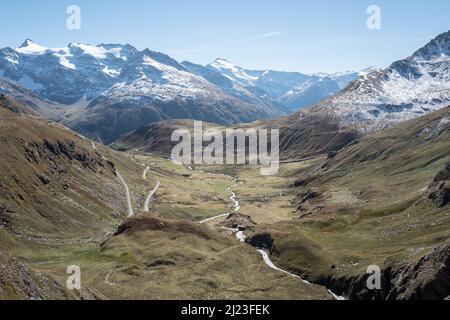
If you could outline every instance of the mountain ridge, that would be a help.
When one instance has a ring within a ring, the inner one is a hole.
[[[223,58],[217,58],[215,61],[207,65],[206,68],[218,72],[231,81],[245,87],[254,87],[263,90],[268,93],[271,98],[287,106],[289,109],[294,111],[314,104],[337,93],[359,77],[360,75],[373,72],[380,68],[374,67],[369,67],[359,72],[351,71],[341,72],[330,74],[325,73],[305,74],[298,72],[292,72],[269,70],[250,70],[235,65]]]
[[[408,58],[394,62],[388,68],[364,75],[351,84],[340,93],[319,103],[311,108],[311,112],[328,114],[337,119],[344,126],[353,126],[364,132],[376,131],[390,125],[412,119],[447,106],[450,101],[450,51],[448,47],[450,43],[450,31],[439,35]]]
[[[46,116],[67,125],[85,135],[108,144],[128,131],[155,121],[189,118],[228,125],[264,119],[273,119],[290,113],[294,110],[308,105],[335,93],[355,78],[355,74],[346,72],[333,75],[318,74],[313,76],[277,71],[254,71],[232,66],[242,74],[242,78],[248,78],[248,82],[238,81],[210,65],[202,66],[187,62],[179,63],[168,55],[148,49],[139,50],[128,44],[105,44],[93,45],[73,43],[61,48],[48,48],[26,39],[19,48],[0,48],[0,76],[6,81],[12,81],[28,89],[33,96],[42,101],[31,105]],[[115,124],[116,130],[102,128],[106,123],[116,122],[121,116],[129,125]],[[214,63],[233,65],[224,59],[217,59]],[[20,94],[12,94],[15,99],[19,98]],[[129,114],[132,108],[137,115]],[[20,100],[27,103],[30,99]]]
[[[106,143],[110,143],[127,131],[152,122],[174,118],[189,118],[226,124],[231,124],[278,117],[290,111],[280,104],[267,99],[249,90],[241,90],[240,95],[229,93],[218,86],[191,72],[168,55],[146,49],[140,51],[129,45],[104,44],[95,46],[73,43],[63,48],[46,48],[27,39],[18,49],[6,48],[0,49],[0,76],[8,81],[13,81],[31,90],[32,94],[59,107],[46,114],[85,135]],[[115,122],[113,131],[109,127],[104,128],[105,124]]]

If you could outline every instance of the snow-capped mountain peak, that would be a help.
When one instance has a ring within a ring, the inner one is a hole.
[[[43,54],[49,50],[49,49],[33,42],[31,39],[26,39],[19,48],[15,49],[18,52],[22,54]]]
[[[48,48],[27,39],[19,48],[0,48],[0,77],[19,84],[31,90],[32,94],[41,99],[59,107],[51,110],[53,116],[72,128],[76,128],[85,135],[109,142],[117,138],[121,134],[152,122],[172,118],[189,118],[225,124],[231,124],[278,117],[286,114],[288,110],[280,104],[270,99],[264,92],[235,86],[230,79],[213,79],[218,75],[208,69],[212,78],[190,70],[166,54],[147,49],[140,51],[130,45],[110,44],[92,45],[74,42],[63,48]],[[121,122],[110,129],[110,123],[115,123],[120,118]],[[4,91],[0,88],[1,92],[13,95],[11,91]]]
[[[254,86],[259,77],[262,72],[257,72],[243,69],[243,68],[236,66],[227,60],[222,58],[218,58],[212,63],[208,65],[207,64],[207,68],[211,68],[219,72],[223,75],[231,80],[235,81],[243,86]]]
[[[337,93],[361,75],[374,71],[376,69],[368,69],[361,72],[350,71],[331,74],[324,73],[310,74],[311,75],[294,72],[284,72],[269,70],[249,70],[235,65],[223,58],[218,58],[206,67],[219,73],[223,76],[241,86],[248,88],[250,87],[265,91],[271,98],[285,105],[292,110],[297,110],[311,105],[332,95]]]
[[[359,74],[360,76],[367,75],[371,73],[380,71],[383,69],[381,68],[376,66],[372,66],[367,68],[366,68],[360,71]]]
[[[450,31],[442,34],[438,36],[431,41],[425,46],[414,53],[412,57],[418,59],[430,60],[435,59],[445,58],[450,56]]]
[[[320,113],[327,113],[338,119],[342,125],[355,126],[366,132],[376,130],[390,125],[417,117],[450,105],[450,60],[449,56],[450,38],[450,32],[446,32],[434,39],[407,59],[397,61],[384,70],[379,70],[360,76],[357,80],[339,94],[318,104],[313,110]]]

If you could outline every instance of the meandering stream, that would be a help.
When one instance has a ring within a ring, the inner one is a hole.
[[[230,176],[227,176],[234,180],[235,184],[230,186],[225,190],[231,194],[230,199],[233,204],[234,210],[230,213],[223,214],[219,215],[200,221],[201,225],[211,221],[227,217],[232,213],[236,213],[240,211],[241,207],[236,194],[232,189],[238,185],[237,179]],[[283,273],[300,280],[306,284],[312,284],[299,276],[282,269],[276,266],[271,259],[269,253],[264,250],[258,249],[257,251],[260,253],[266,265],[272,269]],[[244,232],[245,231],[240,230],[230,229],[234,232],[237,239],[241,242],[245,242],[247,237]],[[337,300],[345,300],[345,297],[342,297],[335,294],[330,290],[328,290],[331,295]]]

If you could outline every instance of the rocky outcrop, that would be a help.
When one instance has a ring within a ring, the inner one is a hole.
[[[443,167],[436,175],[433,181],[429,187],[430,192],[429,199],[432,200],[436,207],[441,208],[448,205],[450,202],[450,160]]]
[[[250,216],[238,213],[231,213],[224,222],[220,224],[222,226],[233,229],[238,229],[242,231],[247,230],[254,228],[256,224],[252,219]]]
[[[450,161],[448,161],[438,173],[435,177],[434,180],[434,182],[439,182],[443,181],[450,180]]]
[[[247,243],[259,249],[263,249],[268,251],[272,253],[276,252],[276,249],[274,245],[274,241],[270,233],[260,233],[252,236],[246,239],[246,243]]]
[[[310,181],[308,180],[310,179],[304,178],[301,178],[297,179],[294,183],[290,185],[290,188],[295,188],[304,187],[308,185]]]
[[[448,242],[414,263],[401,264],[383,269],[381,275],[381,290],[371,290],[367,289],[367,280],[369,275],[365,274],[358,277],[348,278],[344,277],[340,278],[325,277],[318,280],[317,283],[324,285],[331,289],[335,293],[346,296],[353,300],[442,300],[447,298],[450,294],[450,242]]]
[[[328,151],[327,159],[328,161],[332,160],[337,156],[338,152],[336,151],[330,151],[329,153]]]
[[[438,208],[442,208],[450,203],[450,187],[446,182],[442,182],[436,187],[432,189],[434,190],[430,193],[429,197]]]
[[[39,273],[34,272],[11,256],[7,254],[0,252],[0,300],[17,299],[33,300],[56,299],[67,299],[64,289],[57,284],[53,279]]]
[[[9,208],[6,204],[0,203],[0,225],[5,226],[5,225],[9,225],[11,223],[13,216],[15,212]]]
[[[48,185],[50,183],[50,179],[47,176],[43,175],[39,175],[38,177],[40,181],[41,181],[43,185]]]
[[[307,189],[304,191],[300,191],[292,202],[294,207],[295,207],[297,212],[308,212],[307,215],[303,214],[302,217],[309,215],[313,210],[322,198],[322,191],[315,187]]]
[[[392,280],[392,288],[387,298],[389,299],[410,300],[441,300],[450,295],[450,241],[446,244],[441,246],[428,255],[422,258],[416,263],[399,268],[394,271],[395,276]]]
[[[311,188],[304,192],[298,194],[298,202],[301,204],[305,203],[310,200],[315,199],[317,199],[321,194],[319,190],[315,188]]]
[[[115,237],[120,236],[126,236],[131,237],[142,232],[162,232],[169,233],[188,234],[208,240],[222,240],[221,235],[207,227],[196,223],[180,220],[165,220],[154,217],[138,216],[140,217],[133,217],[129,218],[122,223],[114,235]]]
[[[23,147],[25,155],[29,162],[33,162],[39,164],[43,158],[52,161],[58,167],[57,161],[64,158],[70,161],[79,161],[86,168],[90,170],[95,171],[104,167],[104,160],[99,157],[101,156],[96,156],[83,149],[77,148],[75,141],[62,141],[60,140],[51,142],[45,139],[42,143],[24,143]],[[109,165],[112,172],[116,171],[110,163]]]

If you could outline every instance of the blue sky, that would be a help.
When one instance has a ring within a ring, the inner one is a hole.
[[[373,65],[384,66],[409,55],[437,35],[450,29],[450,1],[446,0],[309,0],[91,0],[1,0],[2,16],[0,23],[1,31],[0,46],[18,47],[27,37],[47,47],[61,47],[73,42],[96,44],[101,43],[129,43],[140,49],[148,48],[166,53],[179,60],[188,60],[205,65],[218,57],[225,58],[246,68],[297,71],[306,73],[357,70]],[[66,8],[72,4],[79,5],[82,13],[82,30],[67,30],[66,25]],[[374,4],[382,9],[382,30],[371,31],[366,27],[367,7]]]

